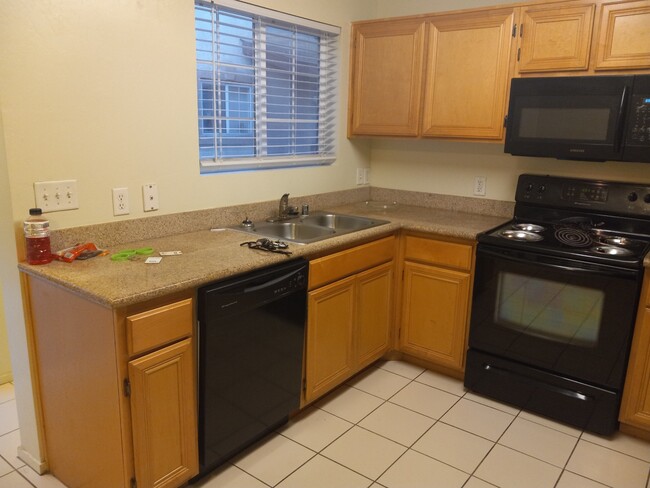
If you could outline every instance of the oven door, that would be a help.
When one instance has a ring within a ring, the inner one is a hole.
[[[479,244],[478,248],[469,341],[470,348],[600,387],[619,389],[623,381],[641,282],[640,270],[624,269]]]

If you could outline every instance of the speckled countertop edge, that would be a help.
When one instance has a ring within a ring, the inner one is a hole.
[[[25,263],[19,263],[20,270],[32,276],[48,280],[106,307],[119,308],[178,292],[196,288],[205,284],[288,260],[287,256],[240,247],[241,242],[256,240],[257,236],[230,229],[216,231],[204,230],[132,242],[110,250],[114,252],[128,248],[153,247],[156,252],[181,250],[183,255],[164,257],[160,264],[145,264],[146,256],[138,256],[132,261],[114,262],[107,256],[69,263],[55,262],[41,266],[32,266]],[[290,258],[308,257],[388,235],[400,229],[424,232],[441,236],[474,240],[478,234],[504,223],[509,218],[440,209],[398,205],[387,210],[370,208],[363,202],[328,208],[338,213],[367,216],[390,221],[386,224],[309,244],[289,244]]]

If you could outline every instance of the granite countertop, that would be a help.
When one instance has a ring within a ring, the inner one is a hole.
[[[285,255],[255,250],[240,246],[242,242],[257,240],[256,236],[232,229],[222,229],[217,231],[206,230],[123,244],[109,251],[113,253],[125,249],[153,247],[156,256],[161,251],[182,251],[181,255],[163,257],[160,264],[145,264],[146,256],[139,256],[127,261],[113,261],[107,256],[69,263],[55,261],[46,265],[35,266],[19,263],[20,270],[32,276],[46,279],[107,307],[117,308],[130,305],[169,294],[195,288],[214,281],[287,260]],[[390,221],[391,223],[309,244],[290,244],[291,258],[311,256],[387,235],[401,228],[444,236],[474,240],[479,233],[500,225],[509,219],[500,217],[412,206],[398,206],[384,210],[368,208],[365,202],[327,209],[339,213],[368,216]]]

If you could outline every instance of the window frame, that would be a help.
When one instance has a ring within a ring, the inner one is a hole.
[[[227,0],[195,0],[196,59],[199,157],[201,174],[211,173],[323,165],[332,164],[336,159],[336,140],[338,132],[339,108],[339,82],[340,60],[339,52],[340,28],[249,4]],[[221,40],[215,32],[219,26],[218,12],[231,13],[252,19],[253,44],[252,71],[254,75],[253,85],[240,84],[221,79],[219,73],[220,61],[216,60],[215,48]],[[282,31],[291,32],[293,42],[290,57],[292,70],[287,72],[291,77],[289,82],[290,102],[289,117],[270,121],[267,105],[268,92],[266,82],[270,68],[266,66],[266,32],[269,27]],[[318,37],[317,49],[318,61],[316,65],[318,87],[315,92],[318,104],[317,119],[301,119],[301,114],[295,108],[300,91],[297,80],[302,73],[298,70],[299,51],[296,46],[302,34]],[[227,102],[229,87],[248,87],[253,105],[252,135],[247,132],[233,132],[227,113],[231,109]],[[210,10],[212,31],[211,44],[213,57],[211,63],[200,59],[199,46],[198,9]],[[254,156],[235,156],[238,146],[218,145],[226,137],[254,138],[254,146],[244,146],[253,150]],[[269,125],[278,122],[287,125],[288,136],[277,136],[292,142],[274,146],[268,142],[273,139]],[[278,147],[292,153],[275,156],[268,153]],[[211,136],[213,145],[207,145],[207,151],[201,141]],[[306,140],[302,145],[298,143],[301,134]],[[202,152],[209,152],[212,147],[210,154],[201,157]],[[200,68],[211,65],[212,70]],[[206,97],[205,93],[212,93],[212,98]],[[209,100],[211,107],[204,106]]]

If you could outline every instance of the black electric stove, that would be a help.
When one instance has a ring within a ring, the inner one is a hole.
[[[471,390],[595,433],[610,434],[615,431],[631,341],[644,272],[643,260],[650,249],[650,184],[611,182],[525,174],[520,176],[516,191],[515,215],[511,222],[478,236],[465,384]]]

